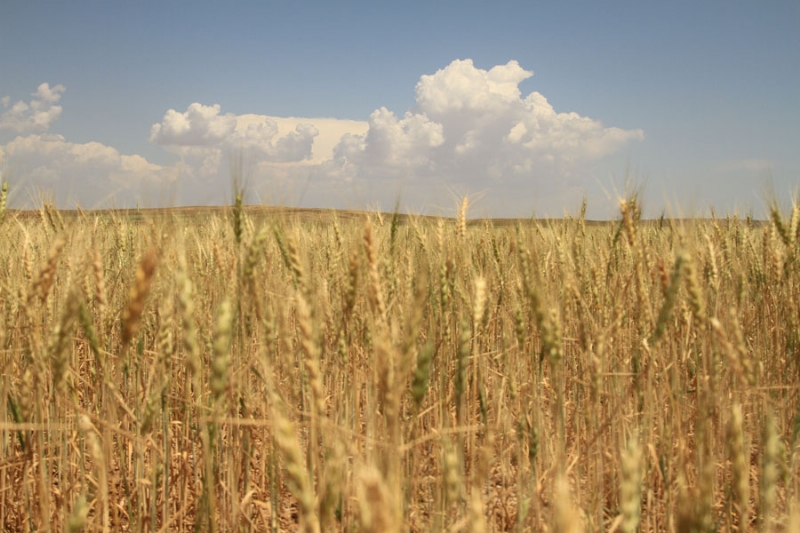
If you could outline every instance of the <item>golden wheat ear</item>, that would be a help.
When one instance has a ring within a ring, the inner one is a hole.
[[[122,319],[122,341],[124,346],[127,346],[140,329],[140,319],[144,309],[145,302],[151,286],[157,263],[157,253],[155,249],[149,249],[142,257],[136,269],[134,284],[130,287],[128,304],[123,312]]]

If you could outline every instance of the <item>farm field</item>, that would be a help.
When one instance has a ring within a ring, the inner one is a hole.
[[[621,201],[618,220],[591,224],[581,215],[561,220],[468,220],[468,199],[452,219],[379,213],[247,208],[61,212],[46,204],[37,212],[2,210],[0,224],[0,402],[0,528],[7,531],[581,532],[800,531],[800,206],[785,214],[775,207],[767,223],[730,216],[704,220],[642,220],[635,196]]]

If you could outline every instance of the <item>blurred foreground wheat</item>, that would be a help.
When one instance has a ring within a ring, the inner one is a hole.
[[[787,216],[774,208],[769,224],[736,219],[642,222],[635,197],[622,202],[618,222],[588,225],[582,216],[557,222],[522,221],[504,225],[468,220],[466,200],[456,220],[371,214],[324,222],[260,214],[237,203],[232,210],[194,216],[132,216],[99,212],[63,213],[45,204],[34,218],[3,209],[0,218],[0,326],[3,414],[0,424],[0,527],[8,531],[560,531],[684,532],[725,531],[797,531],[800,526],[798,436],[800,432],[800,209]]]

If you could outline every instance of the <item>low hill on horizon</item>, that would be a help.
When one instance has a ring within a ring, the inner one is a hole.
[[[332,222],[335,218],[341,221],[357,220],[377,213],[381,219],[388,221],[396,214],[391,212],[362,210],[251,205],[246,205],[242,207],[248,215],[258,217],[271,216],[299,221],[316,222]],[[156,208],[122,208],[85,210],[81,209],[58,209],[59,214],[68,217],[106,215],[142,219],[175,216],[181,218],[210,216],[231,213],[233,206],[226,206],[191,206]],[[552,217],[513,217],[467,218],[467,225],[477,225],[487,222],[497,226],[503,226],[534,222],[540,224],[556,223],[578,219],[575,217],[565,216],[560,218]],[[710,217],[700,217],[680,218],[662,217],[664,218],[644,218],[639,222],[647,224],[663,224],[670,220],[684,223],[712,221]],[[405,213],[397,213],[399,223],[403,224],[412,219],[433,221],[438,219],[455,220],[457,216],[421,215]],[[6,215],[21,218],[39,217],[41,209],[7,209]],[[603,220],[585,219],[587,225],[604,225],[618,222],[619,218]],[[751,219],[752,224],[764,224],[765,220]],[[747,222],[747,218],[729,217],[740,222]],[[716,220],[727,220],[725,216]]]

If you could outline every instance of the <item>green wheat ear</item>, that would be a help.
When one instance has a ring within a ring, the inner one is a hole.
[[[230,357],[233,322],[233,315],[230,301],[226,298],[220,305],[217,312],[216,321],[214,332],[211,366],[210,387],[213,401],[217,403],[225,391],[227,385],[230,362]]]
[[[435,348],[433,341],[429,340],[421,351],[418,353],[416,369],[414,373],[411,388],[413,398],[418,407],[422,402],[428,390],[430,379],[430,375],[433,357],[435,352]]]

